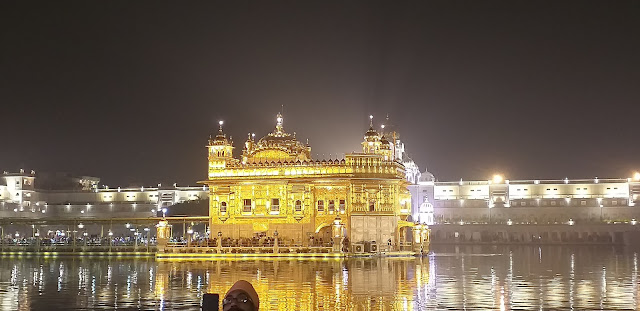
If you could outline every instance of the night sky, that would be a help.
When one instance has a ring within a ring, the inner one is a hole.
[[[496,171],[511,179],[627,177],[640,168],[639,116],[640,112],[640,1],[507,1],[379,2],[277,1],[173,2],[110,1],[50,2],[3,1],[0,5],[0,171],[32,170],[96,176],[109,186],[165,183],[192,184],[206,177],[206,141],[217,129],[217,120],[224,120],[226,133],[233,136],[238,155],[249,131],[261,137],[274,128],[276,115],[284,104],[284,127],[304,142],[309,139],[314,157],[336,157],[359,149],[371,113],[378,127],[387,114],[400,133],[408,152],[424,172],[425,166],[440,180],[487,179]]]

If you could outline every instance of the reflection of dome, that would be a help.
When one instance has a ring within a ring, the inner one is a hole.
[[[283,131],[283,116],[278,112],[277,119],[277,123],[274,131],[261,138],[256,144],[248,143],[245,146],[245,154],[247,161],[259,162],[266,161],[293,160],[299,160],[303,161],[311,159],[310,154],[310,147],[303,144],[296,140],[295,133],[292,135]]]

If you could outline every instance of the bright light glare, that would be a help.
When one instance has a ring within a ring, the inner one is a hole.
[[[498,184],[503,182],[503,176],[499,174],[495,174],[493,177],[493,183],[494,183]]]

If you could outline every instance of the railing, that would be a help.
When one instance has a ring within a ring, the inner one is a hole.
[[[276,252],[274,246],[225,246],[221,247],[192,245],[180,243],[170,243],[165,250],[166,253],[212,253],[235,254],[267,254]],[[334,247],[324,246],[278,245],[278,253],[301,253],[299,254],[308,253],[332,253]]]

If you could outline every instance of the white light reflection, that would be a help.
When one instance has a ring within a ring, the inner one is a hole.
[[[342,281],[344,287],[348,286],[348,270],[345,265],[342,270]]]
[[[10,282],[11,286],[16,286],[19,284],[17,284],[19,273],[18,268],[16,264],[15,263],[11,271],[11,273]]]
[[[600,309],[603,310],[604,301],[606,300],[607,292],[607,288],[606,271],[606,267],[603,266],[602,271],[601,289],[600,302]]]
[[[60,292],[62,289],[62,282],[65,270],[65,268],[62,262],[61,262],[59,266],[59,273],[57,287],[58,292]]]
[[[187,273],[186,284],[187,282],[187,288],[190,289],[191,289],[192,285],[192,273],[193,272],[189,271]]]
[[[149,285],[150,291],[153,291],[153,286],[154,272],[153,268],[150,268],[149,271]]]
[[[491,294],[491,302],[492,306],[495,306],[496,304],[495,297],[496,299],[496,291],[497,277],[496,272],[494,267],[491,267],[490,271],[491,281],[491,290],[490,288]]]
[[[575,280],[575,253],[572,253],[570,257],[570,262],[569,283],[569,305],[571,310],[574,310],[574,302]]]
[[[467,310],[465,309],[467,309],[466,303],[467,305],[466,288],[467,283],[466,281],[466,277],[464,259],[466,257],[462,256],[461,259],[461,267],[462,283],[462,287],[463,305],[463,309]]]
[[[107,269],[107,285],[111,285],[112,279],[112,267],[110,264]]]
[[[632,284],[633,288],[633,309],[638,309],[638,298],[639,300],[638,293],[639,289],[638,288],[638,253],[634,251],[633,264]]]
[[[95,296],[96,292],[96,280],[95,276],[92,276],[91,286],[91,290],[92,296]]]
[[[44,272],[43,265],[40,265],[40,277],[41,275],[38,286],[39,292],[39,293],[41,296],[44,290],[45,284]]]
[[[509,302],[508,300],[509,305],[509,309],[513,309],[513,294],[514,290],[513,281],[513,252],[511,249],[509,252],[509,268],[507,278],[507,284],[509,291],[508,290],[509,296],[508,295]]]

